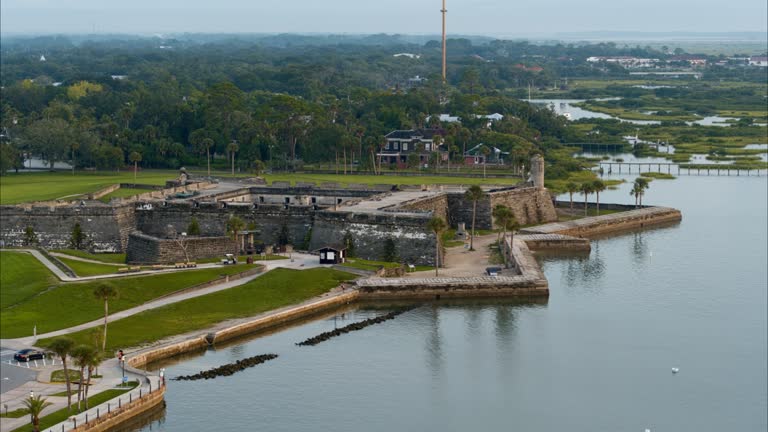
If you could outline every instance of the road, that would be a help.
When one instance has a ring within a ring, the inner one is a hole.
[[[17,366],[15,361],[13,361],[13,355],[16,350],[0,346],[0,375],[0,393],[4,393],[20,386],[29,381],[34,381],[37,375],[37,371],[33,369],[29,369],[25,367],[26,365],[22,363],[22,366]],[[7,364],[12,361],[12,365]]]

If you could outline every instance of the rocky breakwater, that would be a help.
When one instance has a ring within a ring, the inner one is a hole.
[[[185,375],[174,378],[177,381],[191,381],[203,379],[212,379],[221,376],[230,376],[236,373],[274,359],[279,356],[276,354],[263,354],[236,361],[235,363],[227,364],[191,375]]]
[[[313,346],[337,336],[355,331],[361,330],[369,326],[387,321],[393,319],[399,315],[400,315],[414,308],[412,307],[388,313],[374,318],[370,318],[362,321],[350,324],[341,328],[335,329],[331,331],[325,332],[295,344],[298,346]]]

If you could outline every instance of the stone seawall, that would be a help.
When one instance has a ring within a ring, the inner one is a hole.
[[[89,422],[75,428],[69,430],[75,432],[105,432],[111,430],[124,422],[143,414],[159,405],[164,404],[164,396],[166,387],[162,386],[147,394],[143,394],[140,398],[134,398],[131,403],[122,404],[121,408],[110,411],[100,415],[99,418],[90,420]]]
[[[556,211],[549,194],[546,189],[530,187],[488,193],[489,207],[491,209],[500,204],[509,207],[514,215],[518,223],[522,225],[527,225],[535,223],[546,223],[555,221],[558,219]]]
[[[682,220],[682,214],[678,209],[663,207],[647,207],[641,209],[586,218],[570,221],[553,223],[521,230],[520,234],[558,234],[576,237],[585,237],[631,230],[656,225],[678,222]]]
[[[127,354],[128,362],[132,367],[141,368],[150,363],[185,353],[199,350],[217,342],[222,342],[280,325],[356,301],[359,293],[353,289],[343,293],[323,296],[298,305],[289,306],[262,314],[247,321],[226,327],[212,332],[191,337],[186,340]]]

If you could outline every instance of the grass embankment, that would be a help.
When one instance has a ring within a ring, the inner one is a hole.
[[[72,249],[64,249],[62,250],[53,250],[53,252],[69,255],[77,257],[89,259],[106,263],[117,264],[125,264],[126,257],[126,253],[105,253],[95,254],[84,251]]]
[[[57,284],[58,280],[48,269],[33,256],[24,252],[2,251],[0,255],[0,309],[4,310],[12,306],[27,300]]]
[[[41,201],[57,199],[69,196],[73,199],[80,195],[97,191],[111,185],[119,183],[133,183],[134,179],[133,174],[128,172],[119,173],[107,172],[78,172],[74,175],[63,172],[56,172],[10,173],[0,178],[0,204],[4,205],[24,202]],[[177,177],[179,172],[171,171],[146,171],[139,174],[136,181],[143,184],[164,185],[166,180]]]
[[[81,411],[77,411],[77,404],[75,403],[70,412],[66,407],[40,418],[40,430],[45,430],[57,424],[65,421],[71,416],[80,412],[85,411],[85,404],[83,403]],[[106,402],[119,396],[131,390],[131,388],[122,388],[120,389],[113,389],[107,390],[92,396],[88,397],[88,406],[93,407]],[[32,432],[32,425],[26,425],[13,430],[12,432]]]
[[[61,257],[56,258],[73,270],[77,276],[83,277],[101,275],[117,273],[119,267],[113,265],[99,264],[87,262]]]
[[[50,377],[50,382],[59,383],[66,382],[66,376],[63,369],[59,369],[51,372]],[[80,381],[80,371],[78,370],[68,369],[67,371],[71,381]]]
[[[251,316],[301,302],[324,293],[337,286],[342,282],[353,279],[354,275],[327,268],[318,268],[300,271],[280,268],[272,271],[246,284],[229,289],[175,303],[145,312],[110,323],[107,350],[111,350],[142,345],[171,336],[209,327],[224,320]],[[87,343],[91,337],[89,331],[85,330],[68,335],[79,343]],[[43,339],[38,343],[44,347],[53,339]]]
[[[346,185],[351,183],[356,184],[366,184],[370,185],[377,184],[402,185],[441,184],[454,185],[470,185],[474,184],[485,185],[499,185],[516,184],[522,181],[520,178],[485,178],[453,177],[428,175],[424,176],[406,176],[384,175],[380,176],[368,175],[360,175],[306,174],[294,173],[296,174],[267,174],[263,176],[270,184],[275,181],[287,181],[293,184],[297,182],[314,182],[318,183],[327,182],[332,182]]]
[[[94,288],[102,281],[88,281],[90,282],[65,283],[19,303],[14,308],[4,309],[0,317],[0,338],[17,338],[31,335],[33,327],[37,325],[37,333],[41,334],[89,322],[103,317],[104,309],[103,302],[97,300],[93,294]],[[246,265],[237,265],[198,270],[191,270],[153,275],[135,276],[108,280],[119,291],[119,297],[109,302],[110,313],[116,312],[134,307],[158,297],[205,282],[215,279],[224,274],[235,274],[253,267]],[[16,291],[14,285],[4,286],[2,291]]]
[[[377,271],[381,268],[396,268],[401,266],[402,264],[398,262],[377,261],[360,259],[361,258],[348,258],[342,266],[371,271]],[[427,270],[434,268],[429,266],[416,266],[416,271]]]

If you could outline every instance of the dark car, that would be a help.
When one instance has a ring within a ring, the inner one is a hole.
[[[45,358],[45,354],[41,351],[33,349],[26,349],[19,351],[14,355],[14,359],[18,361],[27,362],[33,360],[41,359]]]

